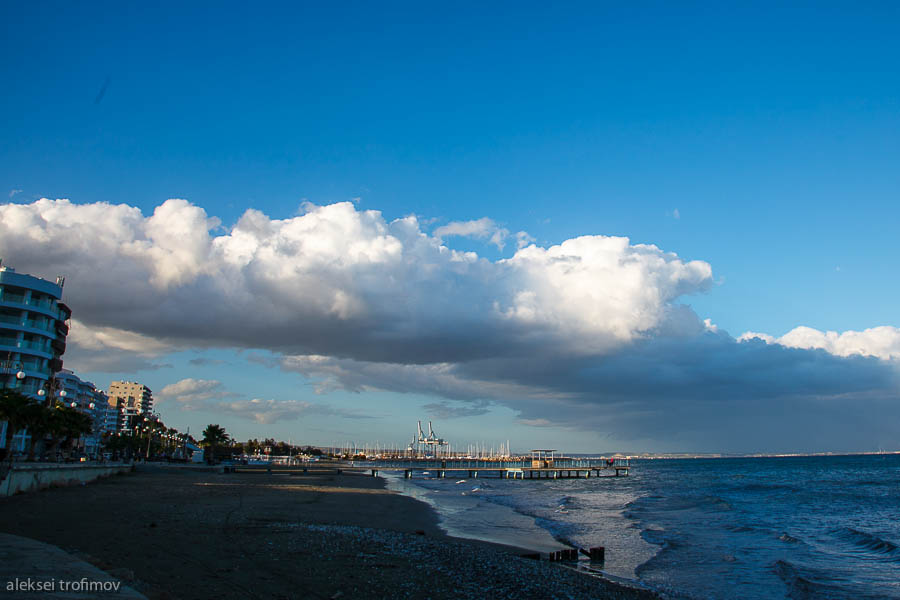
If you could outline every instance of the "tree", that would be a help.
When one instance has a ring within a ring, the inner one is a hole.
[[[0,421],[7,421],[7,426],[5,436],[5,446],[7,460],[0,479],[4,478],[11,467],[13,458],[12,441],[16,432],[26,427],[27,414],[31,406],[37,405],[31,398],[17,391],[3,388],[0,392]]]
[[[215,462],[217,451],[220,446],[225,444],[230,440],[230,436],[226,432],[224,428],[217,424],[209,424],[207,428],[204,430],[202,444],[209,451],[208,462],[212,463]]]
[[[42,404],[37,402],[33,402],[24,410],[23,417],[23,422],[27,428],[31,435],[28,451],[28,460],[34,460],[35,451],[37,443],[43,440],[45,435],[49,433],[52,426],[53,410],[46,407]]]
[[[103,444],[106,449],[114,453],[115,458],[131,458],[139,453],[141,446],[141,439],[135,436],[129,435],[115,435],[107,434],[104,439]]]
[[[29,451],[29,459],[34,459],[35,444],[49,434],[51,443],[48,449],[52,459],[60,445],[67,447],[71,446],[72,441],[84,435],[90,434],[93,429],[93,418],[73,408],[60,406],[49,408],[37,403],[31,403],[26,412],[26,424],[32,436]]]
[[[0,421],[7,421],[7,427],[5,437],[5,447],[10,455],[12,454],[11,449],[12,440],[16,432],[26,427],[26,417],[29,405],[37,404],[31,398],[17,391],[10,389],[2,389],[0,392]]]
[[[81,411],[68,407],[58,407],[51,418],[50,434],[53,440],[53,448],[59,446],[61,441],[64,448],[71,448],[73,442],[82,436],[92,434],[93,426],[93,421],[91,417]]]

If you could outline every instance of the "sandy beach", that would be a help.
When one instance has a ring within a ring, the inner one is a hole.
[[[0,531],[54,544],[125,580],[127,584],[151,598],[592,598],[651,598],[655,595],[577,573],[556,564],[518,557],[527,550],[447,537],[439,528],[437,516],[429,505],[384,489],[384,480],[356,474],[219,473],[166,467],[141,466],[137,472],[82,486],[53,489],[1,499]]]

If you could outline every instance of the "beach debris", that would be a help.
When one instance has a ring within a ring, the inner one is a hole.
[[[588,556],[592,562],[604,562],[605,558],[605,547],[592,547],[588,550],[582,549],[580,547],[579,551],[586,556]]]
[[[559,562],[578,561],[578,549],[573,548],[571,549],[565,549],[549,553],[549,560],[552,562]]]

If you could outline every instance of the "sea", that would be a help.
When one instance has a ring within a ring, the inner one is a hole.
[[[900,599],[900,454],[841,456],[662,459],[632,460],[630,476],[551,480],[453,479],[391,477],[390,487],[430,503],[441,518],[441,527],[451,535],[495,542],[546,552],[567,547],[606,547],[606,560],[599,569],[609,578],[626,580],[674,599],[790,598],[795,599]]]

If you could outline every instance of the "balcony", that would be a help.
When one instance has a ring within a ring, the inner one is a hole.
[[[21,315],[0,314],[0,323],[6,323],[21,326],[23,320]]]
[[[32,300],[28,304],[34,307],[47,310],[51,310],[53,307],[52,303],[46,300]]]
[[[28,341],[23,340],[18,342],[17,345],[19,348],[35,350],[42,352],[48,353],[49,351],[48,345],[44,342]]]

